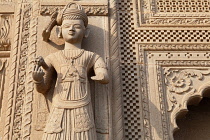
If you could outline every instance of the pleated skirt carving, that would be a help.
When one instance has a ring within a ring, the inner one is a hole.
[[[46,124],[45,132],[43,135],[42,140],[96,140],[96,131],[93,118],[93,113],[91,103],[87,104],[89,105],[80,108],[72,109],[64,109],[52,108],[52,110],[48,119],[47,126]],[[59,118],[60,116],[58,114],[62,115],[60,121]]]

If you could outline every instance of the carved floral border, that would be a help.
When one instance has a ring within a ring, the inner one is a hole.
[[[108,14],[108,5],[102,4],[82,4],[83,7],[85,11],[88,16],[107,16]],[[40,14],[43,16],[49,16],[56,11],[60,11],[64,8],[65,4],[61,5],[57,4],[53,5],[42,4],[41,7]]]
[[[155,64],[156,66],[158,91],[160,107],[163,135],[163,139],[173,139],[173,132],[178,128],[176,124],[176,118],[177,114],[181,111],[186,111],[187,109],[186,105],[186,101],[194,95],[195,89],[187,91],[186,90],[187,94],[184,94],[181,106],[179,104],[175,106],[171,112],[170,117],[169,115],[168,108],[166,104],[167,100],[165,99],[166,95],[165,86],[171,86],[164,83],[166,77],[163,76],[163,68],[171,66],[172,68],[181,67],[195,67],[191,72],[187,73],[189,77],[194,75],[198,80],[203,78],[203,76],[209,74],[210,72],[208,68],[206,68],[210,66],[209,55],[208,51],[210,50],[210,44],[148,44],[140,43],[136,44],[137,48],[137,64],[139,65],[140,89],[142,97],[141,101],[144,107],[143,110],[143,114],[144,130],[145,134],[144,134],[145,139],[152,136],[146,134],[151,134],[151,126],[150,117],[148,113],[149,111],[148,86],[148,80],[146,76],[147,74],[147,66],[148,62],[147,58],[149,59],[153,57],[153,55],[150,51],[155,52],[169,51],[168,56],[169,58],[173,57],[173,60],[155,60]],[[192,52],[197,51],[203,51],[205,58],[205,60],[191,60],[191,53],[186,53],[187,60],[177,60],[170,51],[188,51]],[[205,71],[196,71],[196,67],[204,67],[203,70]],[[170,127],[171,122],[174,123]],[[170,101],[173,103],[173,100]]]
[[[134,4],[134,13],[137,13],[135,17],[136,23],[136,27],[171,27],[175,26],[184,27],[190,27],[194,26],[199,27],[204,27],[202,26],[210,27],[210,13],[206,12],[193,13],[175,12],[168,13],[158,12],[157,10],[157,6],[156,4],[157,0],[133,0]]]

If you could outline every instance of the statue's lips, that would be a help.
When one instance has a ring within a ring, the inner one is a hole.
[[[73,31],[69,31],[68,34],[70,35],[74,35],[76,33]]]

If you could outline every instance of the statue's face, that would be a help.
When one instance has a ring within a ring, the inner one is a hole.
[[[77,43],[81,42],[85,34],[86,27],[85,29],[84,22],[81,20],[64,20],[61,27],[62,27],[62,34],[65,41],[71,43]]]

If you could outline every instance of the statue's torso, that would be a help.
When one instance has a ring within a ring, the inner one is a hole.
[[[98,57],[98,55],[88,51],[84,51],[82,55],[74,60],[73,65],[71,59],[67,59],[80,53],[79,51],[71,52],[64,52],[60,51],[51,55],[49,59],[51,59],[52,65],[57,73],[57,79],[54,91],[52,106],[53,107],[48,120],[45,130],[46,133],[60,133],[64,129],[68,130],[70,132],[69,128],[62,128],[66,126],[66,122],[61,118],[65,118],[68,121],[72,122],[71,128],[74,128],[74,131],[79,133],[81,132],[88,131],[89,135],[95,135],[95,130],[94,125],[93,114],[90,96],[88,80],[87,76],[89,71],[93,66]],[[46,134],[47,137],[50,134]]]
[[[81,52],[81,50],[74,50],[72,51],[69,50],[65,51],[60,51],[55,53],[50,57],[54,59],[52,64],[55,69],[57,73],[57,78],[54,95],[55,94],[59,94],[61,99],[64,100],[78,100],[84,97],[89,91],[88,81],[88,77],[87,76],[89,71],[93,66],[98,55],[88,51]],[[71,57],[77,58],[73,60],[73,64]]]

